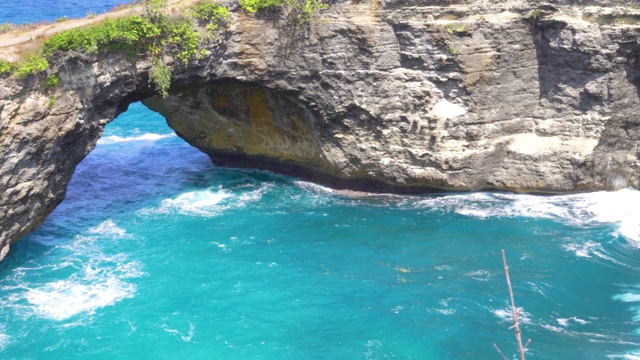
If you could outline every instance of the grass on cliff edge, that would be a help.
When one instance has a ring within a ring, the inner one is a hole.
[[[70,53],[73,57],[73,52],[94,53],[105,51],[120,51],[133,56],[142,56],[146,55],[156,57],[168,49],[178,49],[177,57],[186,63],[198,53],[200,38],[196,23],[205,25],[209,31],[213,31],[228,20],[230,14],[228,9],[212,1],[202,1],[189,7],[181,14],[170,17],[164,13],[166,0],[143,0],[145,12],[144,16],[136,15],[104,20],[104,22],[84,28],[71,29],[57,34],[45,41],[41,50],[14,64],[0,60],[0,75],[13,73],[16,78],[22,78],[45,71],[49,68],[49,60],[58,53]]]
[[[13,70],[13,65],[8,62],[1,60],[0,61],[0,75],[3,75],[9,73]]]
[[[304,23],[308,22],[314,14],[321,10],[326,10],[329,6],[328,1],[324,0],[239,0],[241,7],[246,11],[250,13],[256,13],[265,9],[284,8],[286,13],[293,13],[295,19]]]
[[[228,21],[230,13],[227,8],[210,0],[203,0],[187,8],[178,15],[168,16],[166,10],[166,0],[142,0],[143,15],[135,15],[105,20],[104,22],[87,27],[68,30],[55,35],[43,43],[43,48],[15,64],[0,61],[0,75],[12,74],[20,79],[49,70],[49,62],[60,53],[72,57],[77,53],[95,53],[105,51],[119,51],[133,57],[148,56],[153,60],[153,66],[150,80],[154,83],[162,95],[166,96],[171,81],[166,77],[171,75],[171,69],[161,65],[158,59],[170,49],[185,64],[198,55],[202,56],[204,52],[200,47],[202,39],[197,26],[204,26],[210,34]],[[294,30],[303,28],[318,11],[329,8],[328,0],[240,0],[241,7],[252,14],[267,8],[278,7],[284,10],[285,18],[296,25]]]

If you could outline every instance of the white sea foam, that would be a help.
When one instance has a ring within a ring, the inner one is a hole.
[[[636,349],[634,350],[628,351],[624,353],[612,355],[607,356],[611,359],[615,359],[636,360],[640,360],[640,349]],[[638,344],[633,344],[631,343],[627,345],[636,345]],[[628,343],[626,342],[618,342],[621,343]]]
[[[438,266],[434,266],[434,269],[438,271],[445,271],[454,270],[452,269],[454,268],[449,265],[440,265]]]
[[[64,280],[59,280],[28,289],[21,297],[27,300],[30,306],[29,313],[41,317],[59,321],[68,319],[81,313],[92,314],[98,309],[112,305],[124,299],[133,297],[136,291],[136,286],[125,281],[125,279],[142,276],[141,264],[135,261],[128,261],[124,254],[107,255],[101,252],[94,242],[87,242],[88,237],[77,237],[76,242],[67,248],[75,252],[69,256],[75,258],[76,268],[80,265],[80,269]]]
[[[632,189],[624,189],[616,192],[597,192],[582,194],[555,196],[545,196],[498,193],[476,193],[451,195],[424,199],[415,203],[418,208],[430,209],[457,213],[461,215],[483,219],[497,217],[525,217],[541,219],[551,219],[574,225],[594,225],[606,223],[615,224],[617,228],[616,234],[624,237],[632,245],[640,248],[640,207],[636,205],[640,202],[640,191]]]
[[[631,319],[635,322],[640,322],[640,303],[640,285],[623,285],[625,292],[612,296],[612,299],[618,301],[626,303],[631,303],[629,311],[630,310],[635,313]],[[635,330],[636,334],[640,334],[640,328]]]
[[[443,315],[452,315],[456,313],[455,309],[447,308],[443,309],[436,309],[436,312]]]
[[[513,321],[513,312],[511,307],[501,309],[490,309],[493,314],[499,318],[504,321]],[[520,321],[523,323],[531,323],[531,314],[525,311],[521,308],[519,308],[520,312]]]
[[[541,327],[546,329],[557,333],[561,333],[565,332],[564,329],[559,327],[547,324],[542,324]]]
[[[454,212],[458,214],[481,219],[496,217],[514,217],[555,218],[569,217],[569,210],[564,207],[549,200],[554,198],[540,196],[516,194],[488,193],[472,193],[468,194],[459,194],[425,199],[417,203],[418,207],[423,208]]]
[[[132,297],[136,289],[135,285],[124,282],[114,276],[99,282],[93,282],[84,284],[75,279],[64,280],[52,282],[38,288],[30,290],[24,295],[29,303],[35,307],[36,315],[54,320],[64,320],[84,312],[92,314],[98,309],[107,306],[112,305],[123,299]]]
[[[5,330],[4,326],[0,325],[0,351],[4,350],[9,343],[11,338],[10,336],[4,333],[6,331]]]
[[[640,209],[637,205],[640,201],[640,191],[629,189],[625,189],[615,192],[599,192],[588,194],[576,195],[579,200],[575,206],[576,208],[575,214],[585,222],[618,223],[618,233],[628,239],[631,244],[640,248]]]
[[[136,286],[125,279],[143,276],[141,263],[129,260],[124,253],[105,253],[103,247],[106,242],[99,239],[104,236],[118,238],[126,235],[126,231],[118,226],[111,220],[107,220],[86,232],[91,236],[77,236],[67,244],[57,246],[54,250],[61,258],[60,263],[39,266],[37,270],[29,269],[14,269],[14,276],[8,277],[15,284],[10,295],[0,301],[0,305],[5,309],[11,309],[15,315],[27,318],[33,316],[59,321],[64,321],[84,314],[93,315],[97,310],[114,304],[124,299],[133,297],[136,291]],[[61,280],[45,282],[38,281],[39,277],[32,278],[28,275],[33,272],[39,274],[52,274]],[[84,322],[85,318],[76,318],[71,323],[65,322],[66,326]]]
[[[601,244],[590,240],[583,243],[573,243],[575,242],[564,244],[563,247],[566,251],[574,252],[575,256],[582,257],[591,258],[595,254],[602,254],[603,248]]]
[[[556,319],[556,320],[560,326],[566,327],[570,325],[570,321],[577,324],[582,325],[589,323],[590,322],[585,320],[575,317],[576,316],[569,318],[560,318]]]
[[[108,219],[97,226],[89,229],[88,232],[92,234],[97,234],[116,238],[120,238],[126,236],[126,231],[118,226],[112,219]]]
[[[275,186],[269,183],[266,183],[259,188],[255,190],[241,193],[238,197],[238,202],[237,200],[236,206],[240,207],[244,207],[246,204],[260,201],[262,198],[262,196],[272,188]]]
[[[540,283],[528,282],[526,283],[530,286],[531,290],[541,295],[546,297],[547,296],[545,290],[551,287],[549,284],[545,283]]]
[[[222,243],[216,242],[211,242],[215,245],[220,249],[220,251],[227,253],[232,251],[227,245]]]
[[[104,137],[98,140],[98,144],[110,144],[126,142],[137,141],[155,141],[166,138],[175,137],[175,134],[163,134],[145,133],[140,135],[128,137],[123,137],[115,135],[109,136]]]
[[[194,324],[190,322],[189,325],[189,329],[187,334],[182,333],[176,329],[169,328],[169,327],[166,323],[162,325],[162,329],[166,332],[173,335],[178,336],[185,342],[190,342],[193,337],[195,333],[195,326]]]
[[[255,190],[239,192],[234,192],[223,189],[213,190],[211,189],[192,191],[181,194],[176,197],[163,200],[159,208],[151,209],[145,209],[140,212],[143,215],[160,213],[163,214],[176,212],[184,215],[210,217],[218,216],[226,210],[233,208],[241,208],[250,203],[259,202],[263,195],[274,185],[266,184]]]
[[[192,191],[181,194],[173,199],[167,199],[163,200],[160,208],[160,212],[166,212],[177,211],[180,213],[187,215],[214,216],[218,215],[226,207],[219,205],[222,201],[233,196],[229,191],[223,190],[214,191],[207,189],[208,190]]]
[[[463,275],[470,277],[475,280],[480,281],[489,281],[494,274],[493,274],[486,270],[478,270],[476,271],[468,272]]]
[[[627,302],[640,302],[640,294],[636,293],[625,293],[623,294],[618,294],[613,296],[613,299],[618,301]]]
[[[334,193],[334,190],[330,188],[319,185],[311,182],[303,181],[297,180],[299,181],[293,181],[294,184],[298,187],[305,190],[309,190],[317,192]]]
[[[627,360],[640,360],[640,350],[639,352],[634,354],[632,353],[623,354],[617,355],[612,355],[609,357],[614,358],[619,358]]]

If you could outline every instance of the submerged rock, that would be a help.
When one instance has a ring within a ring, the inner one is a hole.
[[[555,1],[545,5],[532,1],[439,1],[436,6],[413,0],[336,4],[309,23],[305,30],[292,35],[283,20],[234,12],[227,28],[207,41],[206,56],[185,65],[173,59],[164,59],[173,69],[173,81],[167,99],[156,95],[149,83],[150,62],[115,53],[78,57],[58,63],[62,86],[45,90],[43,77],[20,80],[0,78],[0,192],[0,257],[4,256],[10,244],[35,229],[62,200],[75,167],[95,145],[105,125],[138,99],[162,114],[180,136],[221,164],[264,168],[304,177],[339,188],[367,191],[418,192],[450,190],[499,190],[552,193],[615,189],[639,185],[640,85],[640,11],[630,7],[582,6],[580,1]]]

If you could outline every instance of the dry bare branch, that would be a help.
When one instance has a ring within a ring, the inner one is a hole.
[[[515,303],[513,291],[510,278],[509,269],[507,262],[505,250],[502,248],[502,255],[506,278],[509,290],[514,325],[510,327],[515,329],[515,333],[518,344],[518,347],[521,358],[521,360],[526,360],[525,351],[526,353],[526,347],[522,341],[522,335],[520,325],[520,313],[521,309],[517,308]],[[527,346],[530,342],[530,339],[527,343]]]

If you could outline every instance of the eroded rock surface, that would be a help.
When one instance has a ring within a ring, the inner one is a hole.
[[[12,243],[36,228],[64,197],[66,187],[78,162],[94,147],[105,125],[137,99],[166,116],[175,132],[222,164],[264,167],[305,177],[339,187],[372,191],[421,192],[433,190],[503,190],[552,193],[612,189],[639,185],[640,99],[640,10],[623,1],[617,7],[605,6],[607,2],[553,1],[547,4],[531,1],[377,1],[337,4],[311,23],[305,32],[292,37],[274,13],[254,17],[235,11],[227,30],[208,41],[206,58],[183,65],[165,58],[174,68],[174,81],[168,99],[155,96],[148,82],[149,62],[111,53],[57,63],[63,83],[59,89],[45,90],[43,76],[22,81],[0,78],[0,192],[0,258]]]

